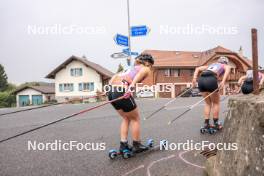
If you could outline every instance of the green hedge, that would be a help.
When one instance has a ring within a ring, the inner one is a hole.
[[[0,92],[0,108],[9,107],[15,106],[16,104],[16,96],[14,95],[10,92],[6,92],[8,91],[4,92]]]

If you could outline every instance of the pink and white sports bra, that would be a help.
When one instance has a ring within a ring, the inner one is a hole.
[[[140,71],[142,68],[142,66],[141,65],[137,65],[135,66],[130,68],[126,70],[125,70],[117,75],[117,77],[113,80],[112,84],[116,84],[117,85],[125,83],[129,85],[130,84],[132,83],[135,77]]]
[[[247,80],[248,79],[252,79],[253,81],[253,70],[248,70],[246,73]],[[259,71],[258,73],[258,81],[261,81],[262,77],[262,75]]]
[[[219,76],[222,76],[225,72],[225,68],[224,64],[218,63],[214,63],[210,65],[209,65],[207,69],[208,70],[209,70],[215,73]]]

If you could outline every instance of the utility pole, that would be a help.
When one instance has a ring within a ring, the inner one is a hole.
[[[258,48],[257,41],[258,43],[257,38],[257,29],[253,28],[252,30],[251,28],[252,42],[252,51],[253,67],[253,84],[254,92],[252,92],[256,95],[260,94],[259,93],[259,88],[258,71]]]
[[[131,64],[131,38],[130,40],[131,36],[131,32],[130,21],[130,11],[129,4],[129,0],[127,0],[127,9],[128,23],[128,49],[129,55],[127,59],[127,65],[130,66]]]

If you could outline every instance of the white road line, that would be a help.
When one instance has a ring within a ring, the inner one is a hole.
[[[183,158],[183,155],[186,153],[190,152],[191,150],[187,151],[185,151],[178,154],[180,155],[178,155],[181,160],[185,162],[185,163],[190,165],[201,169],[205,169],[205,167],[194,164],[190,162]]]
[[[144,168],[144,165],[142,165],[138,166],[138,167],[133,169],[122,175],[123,176],[129,175],[130,174],[134,172],[139,169]]]
[[[170,159],[176,156],[173,154],[171,155],[170,155],[166,157],[156,160],[150,163],[147,168],[147,176],[151,176],[150,169],[152,166],[159,162]]]

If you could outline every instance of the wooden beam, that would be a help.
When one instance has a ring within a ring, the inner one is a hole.
[[[253,84],[254,92],[252,92],[256,95],[260,94],[259,93],[259,88],[258,71],[258,47],[257,43],[258,45],[257,36],[257,29],[253,28],[252,30],[251,28],[252,42],[252,51],[253,67]]]

